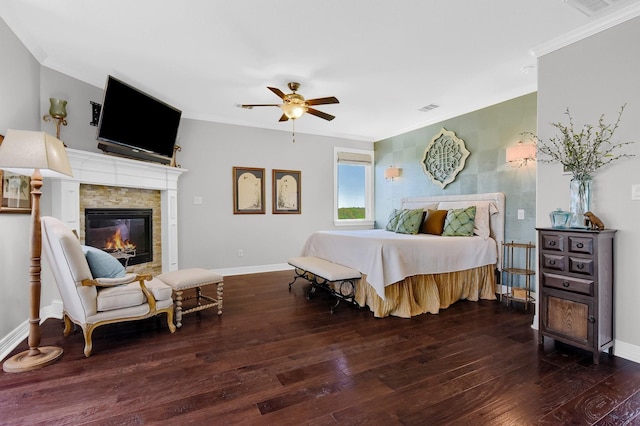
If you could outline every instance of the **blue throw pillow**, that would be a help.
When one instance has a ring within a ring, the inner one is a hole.
[[[86,258],[93,277],[94,278],[120,278],[125,276],[125,269],[117,259],[100,249],[90,246],[82,246],[82,248]]]

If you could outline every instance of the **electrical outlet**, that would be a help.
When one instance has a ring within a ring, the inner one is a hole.
[[[199,205],[203,204],[203,197],[201,196],[195,196],[194,199],[194,205]]]
[[[525,212],[524,209],[518,209],[517,212],[517,219],[520,220],[524,220],[525,216]]]
[[[244,251],[243,249],[239,249],[238,252],[238,257],[243,257],[244,255]]]

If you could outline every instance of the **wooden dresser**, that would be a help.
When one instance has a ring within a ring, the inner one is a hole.
[[[596,231],[573,229],[537,228],[539,241],[539,326],[540,344],[545,336],[593,352],[593,362],[598,364],[601,351],[608,349],[609,354],[613,354],[613,250],[615,230]]]

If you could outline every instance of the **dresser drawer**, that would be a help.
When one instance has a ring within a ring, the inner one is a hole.
[[[565,271],[566,256],[546,253],[542,253],[542,267],[546,269],[551,269],[561,271]]]
[[[545,287],[555,288],[567,291],[593,296],[594,294],[594,281],[551,274],[544,273],[542,285]]]
[[[571,252],[589,254],[593,254],[594,242],[593,238],[589,237],[584,237],[568,236],[569,246],[568,250]]]
[[[544,233],[541,235],[542,243],[542,248],[545,250],[560,251],[564,251],[564,239],[562,235],[556,234],[548,234]]]
[[[582,274],[587,275],[594,275],[594,268],[595,264],[593,259],[587,258],[569,257],[569,272]]]

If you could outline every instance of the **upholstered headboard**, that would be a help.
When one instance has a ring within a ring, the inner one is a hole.
[[[494,214],[490,214],[490,236],[497,241],[498,261],[497,268],[501,271],[503,253],[502,244],[504,241],[505,215],[505,193],[495,193],[472,194],[456,195],[426,196],[422,197],[404,198],[401,200],[403,209],[434,208],[436,203],[447,202],[463,202],[472,204],[474,200],[493,203],[498,211]]]

